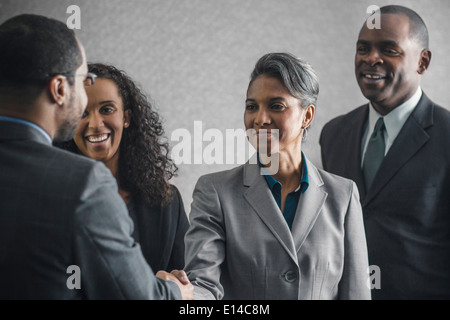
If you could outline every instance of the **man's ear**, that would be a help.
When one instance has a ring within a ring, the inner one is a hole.
[[[427,49],[425,49],[421,51],[418,68],[417,72],[420,74],[424,74],[425,72],[428,68],[429,67],[432,55],[431,51]]]
[[[48,89],[49,95],[51,100],[59,106],[62,106],[65,101],[67,100],[69,93],[68,87],[69,85],[66,77],[65,77],[61,75],[58,75],[53,77],[50,81],[48,85]]]

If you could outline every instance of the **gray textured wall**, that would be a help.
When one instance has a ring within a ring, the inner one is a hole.
[[[450,92],[448,77],[450,73],[450,65],[445,57],[450,51],[449,33],[450,29],[450,0],[383,1],[365,0],[179,0],[97,0],[93,1],[79,0],[0,0],[0,22],[19,13],[37,13],[65,21],[71,15],[66,13],[67,6],[74,4],[81,8],[81,30],[75,31],[85,47],[89,61],[111,63],[124,70],[133,78],[152,96],[163,119],[167,138],[178,128],[185,128],[193,133],[194,121],[202,120],[204,130],[215,127],[225,133],[226,129],[243,128],[244,101],[250,72],[258,58],[267,52],[287,51],[304,58],[314,66],[320,78],[320,94],[316,116],[303,149],[312,161],[321,167],[320,152],[318,141],[320,131],[326,121],[340,114],[348,112],[365,101],[355,81],[353,64],[356,40],[359,30],[367,16],[366,10],[369,5],[401,4],[416,10],[424,19],[430,31],[430,47],[433,54],[431,65],[422,82],[423,90],[437,103],[449,109]],[[181,190],[188,213],[190,206],[194,185],[200,175],[233,167],[229,165],[179,164],[179,176],[172,181]]]

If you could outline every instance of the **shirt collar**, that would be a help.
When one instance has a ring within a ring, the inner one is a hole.
[[[369,115],[369,135],[372,133],[378,118],[383,117],[386,131],[387,135],[388,142],[391,146],[404,124],[418,103],[422,95],[422,91],[420,85],[411,98],[406,101],[400,105],[384,116],[384,117],[376,111],[372,104],[370,102]]]
[[[309,185],[308,170],[304,154],[302,153],[302,177],[299,186],[293,192],[301,191],[301,193],[304,193],[307,189]],[[281,183],[275,179],[272,175],[266,174],[264,176],[269,186],[270,190],[273,190],[273,187],[277,184],[281,186]],[[264,170],[264,168],[261,163],[259,157],[259,153],[257,157],[259,166]]]
[[[31,122],[25,120],[9,117],[4,116],[0,116],[0,120],[24,124],[34,128],[38,130],[49,142],[51,144],[52,144],[52,140],[50,136],[47,132],[37,125]]]

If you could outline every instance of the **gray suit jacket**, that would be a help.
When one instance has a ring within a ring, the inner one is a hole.
[[[365,189],[361,167],[361,142],[369,110],[367,104],[334,119],[324,126],[321,136],[322,158],[324,169],[355,181],[359,189],[363,210],[370,265],[377,265],[380,269],[381,288],[372,290],[372,298],[377,299],[450,299],[450,195],[450,112],[435,104],[423,93],[422,98],[406,122],[386,155],[370,188]]]
[[[291,233],[257,164],[247,164],[230,170],[202,176],[195,187],[190,218],[191,225],[186,235],[186,270],[195,287],[194,291],[196,299],[370,299],[370,291],[367,285],[368,275],[368,259],[359,197],[355,184],[351,181],[320,170],[307,160],[310,187],[300,197]]]
[[[143,257],[140,247],[131,238],[132,224],[124,203],[118,194],[116,182],[110,172],[102,163],[53,147],[37,129],[23,124],[0,121],[0,299],[171,299],[180,298],[180,292],[175,283],[157,279]],[[72,265],[78,266],[82,288],[78,289],[66,284],[77,284],[77,274],[67,268]]]

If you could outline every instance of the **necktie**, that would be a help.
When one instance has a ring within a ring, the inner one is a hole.
[[[365,181],[366,189],[369,188],[383,160],[385,151],[384,130],[384,122],[381,116],[377,121],[373,132],[370,138],[366,151],[362,167]]]

